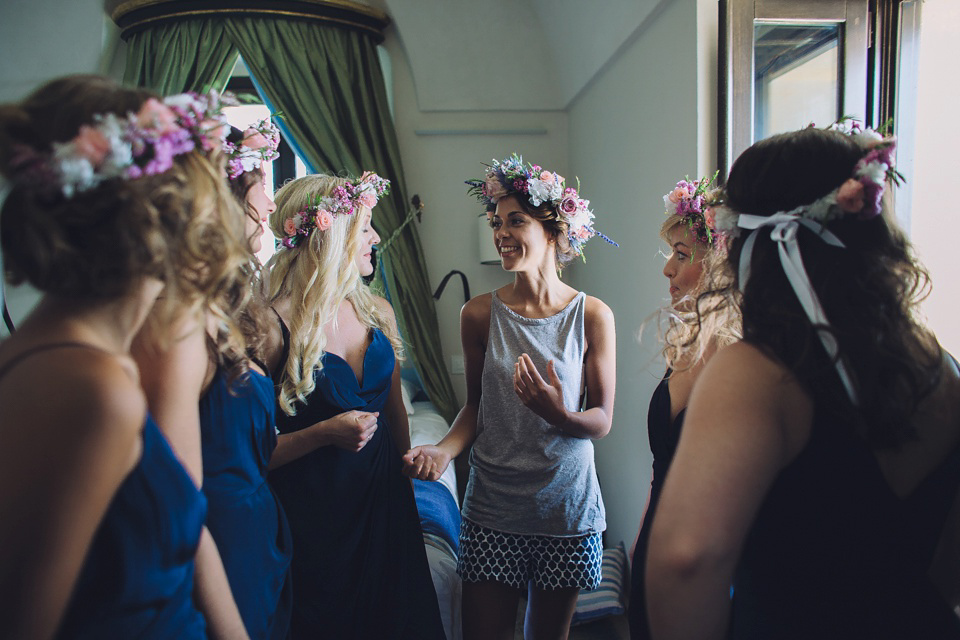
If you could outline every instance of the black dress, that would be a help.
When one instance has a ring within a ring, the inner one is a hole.
[[[890,489],[873,454],[848,424],[817,409],[808,445],[777,477],[761,506],[746,539],[734,580],[730,638],[737,640],[769,639],[868,640],[943,640],[960,638],[960,621],[930,582],[926,573],[960,482],[960,445],[908,496],[900,498]]]
[[[628,612],[631,640],[647,640],[651,638],[645,601],[644,579],[647,547],[654,516],[667,472],[676,451],[686,409],[681,410],[675,418],[671,420],[671,401],[668,384],[671,372],[669,369],[652,396],[648,411],[648,437],[653,458],[653,469],[649,500],[641,529],[639,533],[631,563],[631,587]]]
[[[358,640],[443,639],[444,633],[410,480],[402,474],[401,455],[394,444],[383,411],[390,390],[395,361],[391,343],[379,330],[375,330],[364,358],[362,378],[359,382],[349,364],[335,354],[325,353],[314,391],[293,417],[277,410],[277,426],[281,434],[291,433],[348,410],[381,411],[378,427],[368,444],[356,454],[333,446],[324,446],[269,473],[269,478],[287,513],[295,551],[292,564],[294,602],[291,629],[294,640]]]

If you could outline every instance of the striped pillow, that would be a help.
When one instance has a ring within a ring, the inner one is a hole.
[[[572,622],[573,626],[608,616],[624,614],[624,604],[623,591],[626,580],[627,563],[624,543],[621,541],[616,548],[606,549],[603,552],[601,584],[594,590],[582,590],[579,594]]]

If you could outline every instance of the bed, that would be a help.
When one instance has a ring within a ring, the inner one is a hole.
[[[461,629],[461,581],[456,572],[460,515],[456,472],[452,462],[441,478],[436,482],[413,480],[414,491],[420,518],[427,557],[438,599],[443,625],[448,640],[460,640],[462,636]],[[404,392],[411,437],[411,446],[436,443],[447,433],[449,426],[430,401],[409,402],[409,398],[415,396]]]

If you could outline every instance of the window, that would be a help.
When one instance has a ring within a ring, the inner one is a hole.
[[[239,95],[256,98],[256,102],[233,107],[225,107],[224,112],[228,123],[242,130],[251,124],[266,118],[270,115],[270,111],[266,105],[259,101],[256,90],[246,71],[242,59],[238,59],[237,65],[227,86],[227,90]],[[304,164],[285,140],[281,139],[278,151],[281,157],[263,167],[265,176],[267,194],[272,198],[276,190],[289,180],[306,175],[308,172]],[[274,237],[269,228],[265,228],[264,242],[261,251],[256,255],[264,265],[276,251],[276,241],[271,242],[266,239]]]

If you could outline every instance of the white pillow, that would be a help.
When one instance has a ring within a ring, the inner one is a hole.
[[[414,415],[414,408],[412,402],[412,397],[414,397],[416,393],[416,385],[411,381],[402,378],[400,383],[402,399],[407,415]]]

